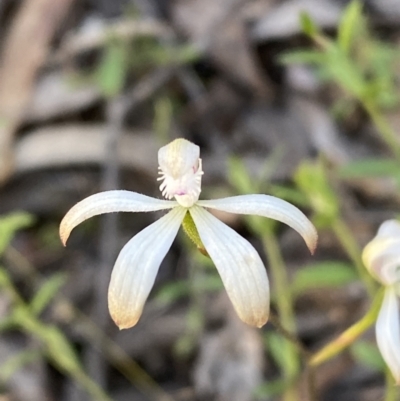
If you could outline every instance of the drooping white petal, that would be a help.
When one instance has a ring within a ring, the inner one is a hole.
[[[212,200],[202,200],[197,202],[198,205],[231,213],[257,215],[277,220],[288,225],[298,232],[304,239],[311,253],[314,253],[317,243],[318,236],[315,227],[305,215],[295,206],[279,198],[267,195],[258,194],[252,195],[244,195]]]
[[[269,284],[265,268],[261,259],[257,252],[249,242],[204,209],[195,205],[189,209],[203,243],[208,253],[215,264],[218,270],[228,294],[240,318],[247,324],[260,327],[266,323],[269,315],[269,304],[270,300],[269,289]]]
[[[390,369],[395,379],[397,384],[400,384],[400,320],[399,301],[394,286],[386,287],[384,298],[376,324],[376,337],[378,346],[383,358]]]
[[[166,254],[170,248],[184,217],[186,210],[181,207],[177,207],[166,215],[140,232],[129,241],[121,251],[118,257],[113,270],[109,287],[108,296],[108,302],[110,314],[120,330],[134,326],[140,318],[146,300],[153,285],[160,265]]]
[[[100,214],[116,212],[144,212],[168,209],[177,206],[177,202],[157,199],[134,192],[122,190],[114,190],[98,193],[90,196],[84,199],[71,208],[64,217],[60,224],[60,237],[64,246],[70,234],[74,227],[89,218]]]

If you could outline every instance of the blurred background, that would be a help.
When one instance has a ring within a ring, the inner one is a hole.
[[[400,401],[377,349],[372,326],[346,349],[310,368],[308,358],[366,314],[377,288],[361,263],[361,250],[384,220],[398,216],[400,203],[399,79],[400,2],[393,0],[218,0],[0,0],[0,401],[87,401],[91,400],[170,401],[214,400],[223,401],[277,400],[292,401]],[[85,197],[102,190],[126,189],[161,198],[157,181],[157,149],[180,136],[200,145],[203,162],[203,199],[249,193],[266,193],[286,199],[304,211],[318,228],[320,239],[316,254],[312,258],[299,235],[285,226],[263,219],[220,213],[216,216],[252,242],[265,262],[271,284],[272,319],[260,330],[241,324],[233,310],[214,266],[181,232],[161,266],[156,283],[137,326],[120,332],[109,317],[106,300],[109,279],[116,256],[126,242],[162,214],[112,214],[91,219],[75,229],[65,249],[58,238],[58,224],[69,208]]]

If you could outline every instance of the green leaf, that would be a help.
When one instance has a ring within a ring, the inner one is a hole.
[[[373,369],[380,371],[385,371],[386,367],[385,363],[376,345],[369,342],[363,340],[359,340],[351,346],[350,351],[355,360],[361,364]]]
[[[340,168],[338,172],[341,178],[357,178],[370,177],[393,176],[399,176],[399,165],[397,161],[391,159],[385,158],[368,158],[360,160],[348,163]]]
[[[299,295],[306,292],[311,289],[319,289],[329,287],[337,287],[345,285],[355,281],[359,278],[355,270],[350,264],[336,261],[327,261],[321,262],[303,268],[295,273],[292,283],[292,294]]]
[[[12,329],[13,329],[17,326],[17,322],[15,321],[14,316],[9,316],[2,318],[0,321],[0,332],[2,331],[6,331]]]
[[[310,16],[306,12],[302,12],[300,15],[300,24],[303,32],[307,35],[311,37],[315,36],[319,33],[319,29]]]
[[[12,285],[10,277],[7,270],[3,267],[0,267],[0,287],[6,288],[9,287],[13,288]]]
[[[160,143],[164,143],[168,142],[168,136],[171,129],[174,114],[173,105],[170,97],[164,96],[160,96],[155,102],[154,108],[153,129]]]
[[[16,306],[20,301],[20,297],[18,293],[16,291],[13,284],[9,273],[8,270],[3,267],[0,267],[0,287],[3,291],[6,294],[13,304],[14,307],[10,310],[13,320],[15,317],[15,313],[18,308]]]
[[[272,152],[268,156],[258,170],[256,175],[250,174],[243,160],[239,158],[231,157],[228,160],[228,178],[230,183],[236,190],[240,194],[264,193],[264,192],[268,191],[271,177],[285,157],[285,150],[283,146],[276,146]]]
[[[204,316],[203,312],[200,308],[196,306],[192,306],[189,310],[186,316],[186,333],[178,339],[174,345],[174,352],[180,357],[186,357],[193,353],[196,344],[196,340],[199,334],[204,326]]]
[[[44,283],[33,299],[30,304],[30,309],[34,315],[39,315],[54,297],[62,286],[65,284],[67,277],[65,273],[60,273],[54,275],[48,280]]]
[[[265,337],[267,345],[267,350],[271,355],[274,361],[279,367],[281,371],[285,371],[285,367],[288,366],[288,362],[285,357],[289,354],[283,351],[287,344],[287,340],[286,340],[280,335],[274,332],[268,332]]]
[[[246,167],[242,159],[236,157],[232,157],[228,159],[228,178],[229,182],[239,193],[244,194],[249,194],[254,193],[254,186],[253,182],[250,178]]]
[[[323,52],[314,50],[295,50],[281,55],[278,59],[280,63],[285,64],[317,64],[323,66],[327,61],[327,56]]]
[[[259,216],[251,215],[245,215],[244,219],[246,223],[252,232],[257,235],[262,236],[269,233],[273,233],[278,225],[278,221],[271,219]]]
[[[0,255],[2,255],[8,246],[15,235],[17,231],[32,225],[34,221],[33,217],[29,214],[24,212],[16,212],[0,217]]]
[[[123,87],[128,69],[128,64],[127,60],[128,48],[125,42],[118,40],[110,40],[104,51],[103,57],[95,74],[96,81],[99,87],[105,96],[110,97],[114,96],[121,92]]]
[[[334,44],[327,52],[327,60],[325,66],[329,76],[340,85],[341,85],[344,90],[348,92],[359,100],[363,99],[364,94],[367,85],[366,80],[362,73],[362,71],[358,66],[355,61],[348,56]]]
[[[288,386],[288,383],[283,379],[274,379],[276,380],[269,381],[262,384],[256,389],[255,395],[256,399],[260,399],[263,400],[278,396],[282,394]]]
[[[338,45],[344,52],[348,54],[352,46],[354,38],[357,32],[362,24],[362,7],[361,3],[357,0],[350,3],[346,8],[342,16],[338,29]]]
[[[281,185],[272,185],[269,187],[271,195],[278,197],[287,201],[294,204],[305,207],[308,205],[307,197],[301,192],[297,189]]]
[[[304,161],[298,168],[294,176],[295,182],[300,190],[306,195],[316,214],[316,219],[315,223],[319,222],[321,226],[329,225],[335,219],[339,216],[339,202],[330,184],[322,162],[314,162]]]
[[[357,109],[358,103],[354,98],[344,97],[336,100],[332,106],[329,111],[331,115],[334,119],[339,121],[348,120],[354,114]]]
[[[198,60],[201,54],[198,49],[191,45],[185,45],[179,46],[172,48],[167,48],[163,47],[156,43],[153,49],[152,53],[149,54],[149,59],[150,63],[159,66],[164,66],[172,64],[177,65],[192,63]]]
[[[192,287],[187,280],[179,280],[172,283],[165,284],[158,292],[155,297],[155,301],[162,305],[167,306],[174,302],[187,296],[193,291],[197,291],[201,293],[206,292],[210,292],[217,291],[223,289],[223,285],[221,280],[218,274],[213,275],[207,275],[203,277],[198,278],[192,283]]]
[[[46,350],[51,358],[60,369],[69,374],[83,371],[75,350],[65,335],[55,326],[47,326],[43,325],[41,331],[42,332],[41,339],[46,343]]]
[[[188,295],[190,291],[190,287],[187,280],[181,280],[170,283],[163,286],[158,292],[155,297],[155,301],[160,304],[166,306]]]
[[[17,354],[12,356],[6,360],[2,361],[0,373],[0,382],[4,383],[8,381],[15,373],[21,369],[26,365],[36,361],[42,357],[41,353],[37,350],[27,349]]]
[[[224,288],[222,281],[219,275],[217,274],[215,268],[212,272],[216,274],[209,274],[196,280],[193,285],[195,290],[199,292],[213,292],[221,290]]]

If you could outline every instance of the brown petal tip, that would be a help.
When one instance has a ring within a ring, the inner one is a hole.
[[[313,233],[309,235],[306,241],[307,246],[312,256],[315,252],[318,244],[318,234],[314,227]]]
[[[64,217],[60,224],[59,231],[59,235],[63,246],[66,246],[67,241],[69,237],[71,230],[71,229],[70,225],[68,225],[66,220],[65,217]]]

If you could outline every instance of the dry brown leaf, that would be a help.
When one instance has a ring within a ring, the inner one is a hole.
[[[23,173],[40,169],[92,164],[102,164],[107,153],[107,144],[106,125],[75,125],[71,124],[40,128],[26,135],[16,144],[15,153],[15,173]],[[138,169],[156,175],[157,169],[157,155],[158,147],[154,136],[147,132],[141,132],[134,135],[125,134],[122,138],[119,146],[120,162],[125,167]]]
[[[26,0],[22,4],[6,38],[0,60],[0,182],[4,181],[12,171],[12,146],[14,134],[19,124],[31,95],[36,77],[40,68],[45,62],[52,39],[61,22],[74,0]]]
[[[209,55],[220,69],[231,79],[249,88],[255,95],[266,96],[269,92],[267,78],[263,76],[255,57],[255,53],[251,46],[246,28],[246,2],[242,0],[225,0],[216,2],[212,0],[176,0],[173,9],[173,18],[175,23],[190,39],[196,46]]]

